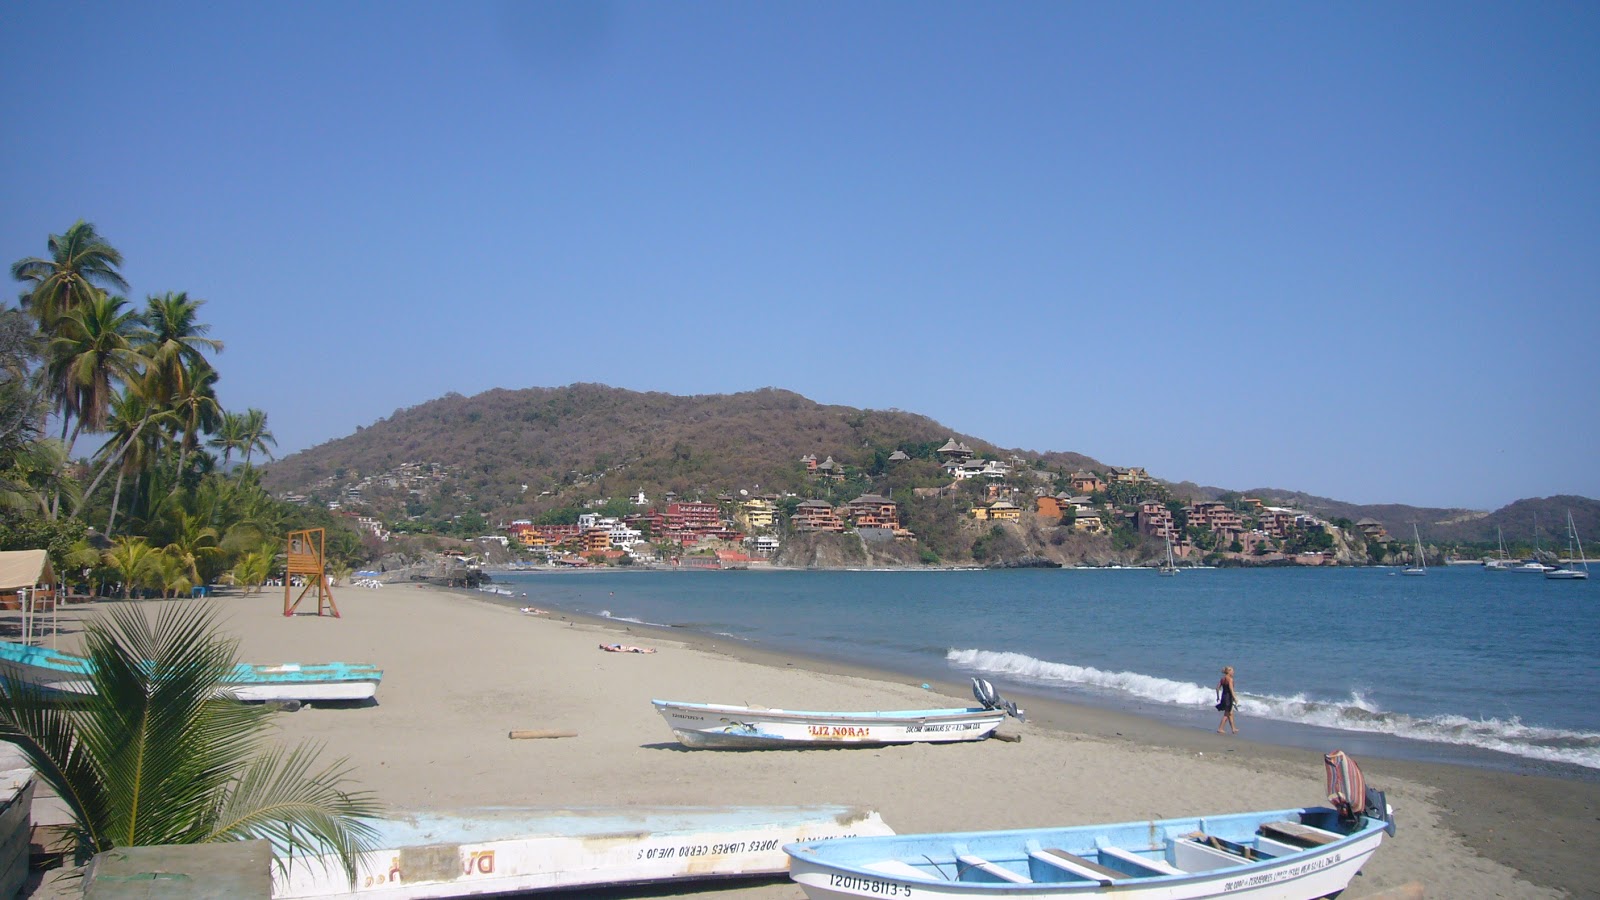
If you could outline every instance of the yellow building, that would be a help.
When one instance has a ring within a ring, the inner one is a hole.
[[[776,506],[772,501],[764,498],[752,498],[743,502],[741,506],[741,516],[747,528],[754,530],[771,528],[774,524],[776,516]]]

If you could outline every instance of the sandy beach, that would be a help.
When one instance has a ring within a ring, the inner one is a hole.
[[[966,685],[914,681],[865,668],[849,670],[674,629],[633,626],[565,614],[529,615],[484,595],[413,585],[336,589],[341,618],[282,615],[283,594],[224,595],[214,601],[247,662],[372,662],[385,670],[375,706],[308,708],[276,717],[284,741],[321,741],[327,755],[349,757],[357,780],[397,810],[475,806],[851,804],[875,809],[899,832],[964,830],[1119,821],[1323,803],[1323,773],[1320,754],[1252,743],[1247,719],[1238,738],[1059,703],[1027,702],[1029,720],[1002,726],[1023,740],[836,750],[729,752],[683,750],[648,702],[653,698],[819,709],[864,709],[967,705]],[[1387,790],[1400,826],[1343,896],[1356,899],[1419,882],[1431,898],[1600,896],[1600,784],[1368,758],[1359,759],[1370,784]],[[784,880],[636,892],[651,895],[801,898],[800,889]],[[81,619],[104,603],[62,609],[60,649],[74,649]],[[507,734],[522,729],[572,730],[574,738],[513,741]],[[654,654],[603,653],[597,645],[617,641],[656,649]]]

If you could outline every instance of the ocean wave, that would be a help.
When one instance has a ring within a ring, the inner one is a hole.
[[[1347,699],[1331,700],[1241,693],[1238,698],[1241,713],[1250,716],[1349,731],[1385,734],[1408,739],[1464,745],[1534,759],[1600,768],[1600,734],[1524,725],[1519,719],[1478,718],[1456,715],[1417,716],[1385,710],[1366,696],[1353,692]],[[1214,687],[1130,672],[1115,672],[1037,659],[1023,654],[973,649],[949,649],[945,657],[953,666],[976,673],[1040,685],[1073,688],[1133,697],[1176,707],[1211,708],[1216,698]]]

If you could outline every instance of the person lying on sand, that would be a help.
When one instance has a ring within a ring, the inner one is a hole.
[[[530,606],[520,608],[521,613],[535,615],[546,615],[548,611]]]
[[[618,644],[600,644],[599,648],[606,651],[611,652],[650,653],[656,653],[655,649],[645,648],[617,643]]]

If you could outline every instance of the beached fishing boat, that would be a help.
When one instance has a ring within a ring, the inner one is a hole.
[[[1145,900],[1196,900],[1215,897],[1302,900],[1332,896],[1341,893],[1394,827],[1382,792],[1367,790],[1355,765],[1340,752],[1327,755],[1332,806],[1074,827],[915,835],[798,843],[784,848],[790,856],[790,874],[811,900],[854,897],[1029,898],[1070,898],[1104,896]]]
[[[239,664],[224,680],[223,691],[239,700],[259,702],[298,702],[363,701],[374,697],[382,676],[382,670],[370,664],[332,662],[317,664]],[[76,655],[9,641],[0,641],[0,667],[12,668],[23,678],[49,690],[67,693],[88,693],[93,691],[88,660]]]
[[[782,875],[788,864],[782,847],[793,842],[893,834],[875,811],[835,806],[750,808],[627,808],[550,810],[501,808],[408,814],[376,822],[380,849],[362,857],[354,892],[335,857],[292,857],[286,872],[274,867],[272,896],[278,900],[310,900],[314,898],[433,898],[510,894],[531,891],[691,880]]]
[[[856,712],[791,710],[659,700],[651,701],[681,743],[688,747],[700,749],[746,749],[951,742],[979,740],[990,736],[1008,714],[1023,719],[1023,712],[1008,701],[1003,701],[987,681],[973,678],[975,694],[983,705],[979,707]]]

